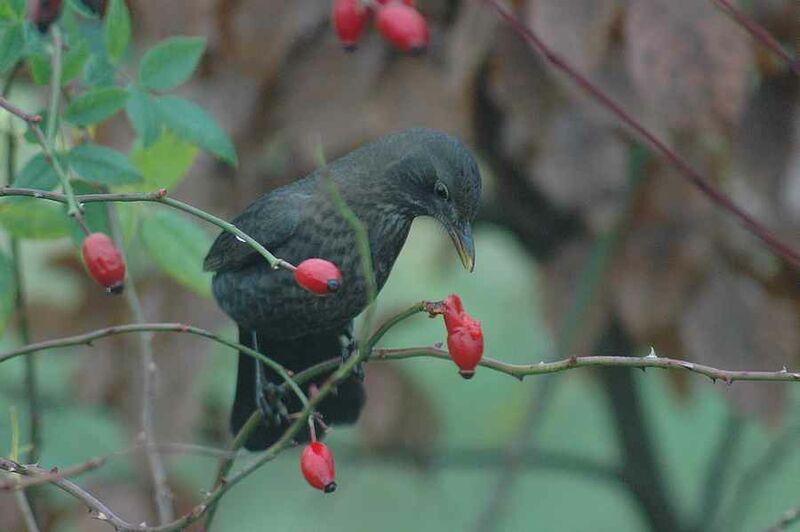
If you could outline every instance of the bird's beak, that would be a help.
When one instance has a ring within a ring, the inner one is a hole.
[[[472,272],[474,268],[475,258],[475,251],[471,228],[470,224],[464,223],[463,225],[457,226],[451,226],[448,232],[455,246],[459,256],[465,269]]]

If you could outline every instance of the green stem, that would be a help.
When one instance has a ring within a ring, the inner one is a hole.
[[[160,203],[185,212],[210,223],[238,237],[249,245],[265,258],[273,269],[283,268],[290,270],[296,269],[291,263],[276,257],[254,239],[234,225],[222,219],[186,203],[167,196],[167,191],[163,189],[157,192],[145,193],[126,193],[73,195],[72,199],[78,204],[101,202],[143,202]],[[69,195],[55,192],[48,192],[35,189],[5,187],[0,189],[0,196],[25,196],[67,204],[71,201]]]
[[[155,428],[156,428],[155,414],[157,395],[156,383],[157,369],[152,343],[153,333],[148,331],[139,336],[140,361],[142,376],[142,393],[140,417],[141,429],[147,447],[145,453],[153,487],[154,499],[160,524],[172,521],[174,517],[173,497],[169,485],[163,458],[156,446]],[[138,325],[145,322],[143,310],[133,277],[128,272],[124,294],[134,320]],[[112,236],[125,262],[123,241],[116,204],[110,203],[106,205]]]
[[[48,110],[48,121],[46,131],[46,141],[49,146],[55,146],[56,125],[59,109],[59,98],[61,86],[62,68],[62,58],[63,38],[57,25],[53,25],[50,32],[52,39],[51,71],[50,92],[50,96]]]

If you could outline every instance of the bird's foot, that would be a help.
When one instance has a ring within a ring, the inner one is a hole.
[[[357,355],[358,352],[357,341],[353,338],[352,333],[341,336],[342,344],[342,349],[341,353],[342,359],[342,364],[345,364],[352,357]],[[355,365],[352,371],[351,375],[360,382],[363,382],[365,377],[365,372],[362,361]]]
[[[278,385],[271,383],[266,383],[263,390],[257,391],[256,403],[262,414],[265,423],[272,425],[273,424],[279,426],[289,420],[288,410],[283,401],[283,388]]]

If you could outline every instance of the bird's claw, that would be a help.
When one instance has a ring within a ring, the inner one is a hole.
[[[289,420],[289,414],[286,406],[283,400],[283,387],[269,382],[263,385],[261,389],[257,390],[256,402],[258,407],[262,414],[265,423],[279,426]]]
[[[342,336],[342,365],[344,365],[351,357],[356,355],[358,351],[357,344],[351,333],[350,334]],[[363,382],[365,378],[365,371],[362,362],[358,362],[351,371],[351,376],[357,379],[359,382]]]

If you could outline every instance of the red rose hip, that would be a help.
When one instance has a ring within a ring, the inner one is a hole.
[[[319,295],[327,295],[337,291],[341,287],[342,281],[342,277],[341,273],[334,263],[320,258],[312,258],[304,261],[298,265],[294,272],[294,276],[297,284],[310,292]]]
[[[98,283],[106,288],[109,293],[118,294],[124,290],[125,265],[122,255],[110,237],[103,233],[91,233],[82,242],[82,254],[84,262],[91,275]]]
[[[461,299],[457,294],[451,294],[444,299],[443,302],[444,312],[443,312],[446,329],[450,331],[461,324],[465,313]]]
[[[361,0],[335,0],[333,6],[332,18],[335,31],[343,46],[348,50],[354,50],[366,24],[369,14]]]
[[[302,474],[311,486],[327,493],[331,493],[335,490],[337,486],[334,480],[335,476],[335,468],[333,455],[329,448],[323,443],[315,441],[305,446],[302,452],[300,462]]]
[[[388,41],[403,52],[421,52],[427,47],[429,40],[429,33],[427,24],[423,16],[413,7],[395,0],[379,8],[376,21],[378,29],[384,37]]]
[[[479,321],[466,314],[462,317],[462,323],[449,331],[447,342],[448,344],[448,350],[452,359],[459,368],[460,375],[466,379],[472,378],[475,372],[475,368],[481,360],[483,352],[483,338],[481,326]]]

